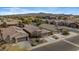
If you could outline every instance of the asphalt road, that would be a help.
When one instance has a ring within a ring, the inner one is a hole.
[[[75,36],[77,37],[73,37],[69,39],[67,39],[67,40],[78,45],[79,45],[79,36]]]
[[[54,43],[44,46],[31,50],[33,51],[74,51],[79,50],[79,47],[77,47],[64,41],[61,41]]]

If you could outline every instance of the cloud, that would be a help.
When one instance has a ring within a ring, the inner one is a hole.
[[[35,12],[27,9],[19,8],[4,8],[5,11],[0,12],[0,15],[5,15],[18,14],[22,14],[26,13]]]
[[[0,8],[0,15],[9,15],[16,14],[20,14],[33,13],[37,13],[41,12],[48,13],[61,14],[79,14],[79,8],[67,8],[53,7],[23,7],[25,8],[21,7],[8,7],[4,8]]]
[[[26,13],[26,10],[21,8],[4,8],[5,11],[0,12],[0,15],[8,15],[15,14]]]
[[[15,7],[17,8],[12,7],[14,8],[4,8],[3,7],[4,11],[2,11],[1,10],[0,15],[8,15],[15,14],[19,14],[32,13],[43,12],[45,11],[41,9],[35,10],[30,9],[26,8],[21,8]]]
[[[50,13],[53,11],[57,10],[57,8],[39,8],[41,7],[37,8],[39,7],[33,8],[25,8],[15,7],[17,8],[13,7],[11,8],[4,8],[3,7],[4,11],[2,11],[1,10],[0,15],[8,15],[15,14],[19,14],[32,13],[37,13],[41,12]]]

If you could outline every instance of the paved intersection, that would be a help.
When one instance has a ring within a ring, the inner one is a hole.
[[[79,36],[75,36],[77,37],[73,37],[66,40],[65,38],[65,40],[61,40],[57,42],[46,45],[32,50],[33,51],[74,51],[79,50]]]

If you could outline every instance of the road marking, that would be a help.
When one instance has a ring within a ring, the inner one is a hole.
[[[74,46],[79,47],[79,45],[74,43],[67,40],[62,40],[65,42],[73,45]]]

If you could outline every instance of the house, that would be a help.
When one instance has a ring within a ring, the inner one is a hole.
[[[40,37],[47,36],[52,34],[51,31],[37,27],[33,25],[25,25],[25,27],[23,28],[28,34],[29,32],[29,36],[32,37]]]
[[[2,25],[5,21],[7,25],[10,26],[15,26],[19,24],[20,21],[21,23],[21,20],[20,20],[8,19],[9,20],[5,19],[2,23],[0,20],[0,26],[2,26]]]
[[[51,24],[55,24],[54,20],[56,19],[46,19],[46,23]]]
[[[40,37],[41,36],[41,32],[40,28],[37,27],[29,24],[26,24],[23,29],[25,32],[29,33],[29,36],[32,37]]]
[[[41,24],[39,27],[42,29],[44,29],[48,30],[52,32],[52,34],[57,32],[57,27],[55,25],[45,24]]]
[[[64,20],[60,20],[50,19],[52,20],[47,20],[48,24],[50,24],[62,26],[66,23],[65,22]]]
[[[62,26],[66,26],[74,28],[79,28],[78,22],[77,24],[74,20],[54,20],[52,24],[55,25]]]
[[[28,40],[28,34],[24,32],[21,28],[14,26],[10,26],[6,28],[0,28],[2,34],[3,40],[5,40],[7,42],[14,43],[22,41],[24,41]]]
[[[77,23],[73,20],[68,20],[64,23],[67,25],[64,25],[70,27],[74,28],[78,28],[79,27]]]
[[[70,23],[69,27],[76,28],[78,28],[79,26],[78,24],[74,23]]]
[[[58,23],[59,26],[64,26],[65,24],[65,20],[60,20]]]
[[[48,36],[52,34],[51,31],[45,29],[41,29],[41,37]]]

